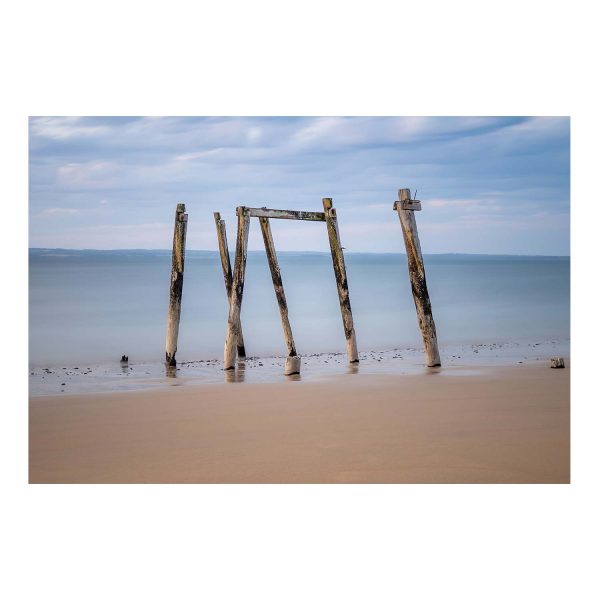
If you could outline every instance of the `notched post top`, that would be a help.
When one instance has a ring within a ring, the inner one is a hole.
[[[398,191],[399,200],[395,201],[393,206],[393,210],[397,211],[401,209],[406,210],[421,211],[421,202],[416,200],[411,200],[410,193],[410,189],[404,188]]]
[[[215,221],[217,224],[221,219],[221,217],[220,212],[215,212],[213,213]]]
[[[188,216],[185,212],[185,204],[183,203],[179,203],[178,205],[177,203],[176,214],[176,221],[183,222],[187,222],[188,218]]]

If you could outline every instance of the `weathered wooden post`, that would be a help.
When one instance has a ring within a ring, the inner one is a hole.
[[[228,299],[229,305],[231,304],[232,281],[233,279],[227,240],[225,221],[222,220],[219,212],[215,212],[214,215],[216,225],[219,249],[226,291]],[[237,354],[238,358],[242,359],[246,357],[245,347],[243,337],[241,322],[238,321]]]
[[[246,207],[241,206],[236,209],[238,221],[235,259],[234,264],[230,302],[224,353],[224,370],[235,369],[235,363],[238,340],[240,333],[240,316],[243,293],[245,273],[247,258],[247,250],[250,218]]]
[[[167,321],[166,344],[166,351],[165,358],[167,366],[175,366],[181,309],[184,267],[185,249],[185,242],[188,216],[185,212],[185,204],[178,204],[176,210],[172,254],[172,265],[169,304]]]
[[[441,366],[437,340],[435,324],[433,319],[430,300],[427,287],[423,259],[421,251],[414,211],[421,211],[421,201],[411,200],[410,189],[400,189],[398,193],[399,200],[394,203],[394,208],[398,213],[405,243],[409,274],[413,297],[427,357],[427,363],[429,367]]]
[[[297,354],[289,321],[287,304],[280,271],[278,263],[270,226],[268,217],[259,217],[260,224],[264,242],[267,257],[277,300],[279,307],[283,331],[288,351],[284,371],[285,375],[300,374],[301,359]]]
[[[337,286],[340,306],[343,323],[349,362],[354,363],[359,362],[356,339],[350,302],[347,278],[343,253],[342,250],[337,222],[336,210],[332,206],[332,198],[323,198],[323,203],[324,211],[332,257],[333,265]]]

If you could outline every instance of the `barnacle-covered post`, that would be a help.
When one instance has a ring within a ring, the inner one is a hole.
[[[176,209],[173,241],[171,278],[166,338],[166,348],[165,359],[167,366],[175,366],[181,309],[183,282],[186,235],[188,216],[185,212],[185,204],[178,204]]]
[[[288,352],[284,369],[285,375],[299,374],[300,370],[301,360],[297,353],[289,320],[287,303],[283,286],[280,269],[278,263],[269,221],[268,217],[259,217],[268,263],[271,272],[272,280],[280,312],[281,321],[285,340]]]
[[[215,212],[214,215],[216,225],[219,249],[225,285],[227,295],[229,304],[231,303],[231,294],[233,278],[227,239],[225,221],[222,220],[219,212]],[[241,323],[238,318],[237,354],[238,358],[242,359],[246,357],[245,347],[243,337]]]
[[[401,225],[406,248],[409,276],[420,329],[422,334],[427,360],[427,366],[432,367],[441,365],[436,332],[427,286],[423,259],[420,246],[414,211],[421,211],[421,201],[411,200],[410,189],[400,189],[398,193],[399,200],[395,202],[393,208],[397,211]]]
[[[224,353],[224,370],[234,369],[235,365],[238,341],[241,333],[240,326],[240,317],[243,294],[246,264],[247,262],[247,252],[250,218],[247,207],[239,206],[236,210],[238,222],[235,257],[232,281],[232,285]]]
[[[332,206],[332,198],[323,198],[324,213],[326,222],[334,270],[337,286],[340,306],[345,335],[348,358],[350,363],[355,363],[359,362],[356,339],[350,302],[347,277],[343,253],[340,240],[336,211]]]

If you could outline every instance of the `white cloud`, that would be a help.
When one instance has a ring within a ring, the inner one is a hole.
[[[262,129],[259,127],[249,127],[247,134],[247,139],[248,143],[253,144],[257,144],[261,140],[262,136]]]
[[[71,215],[79,214],[80,210],[78,209],[72,208],[52,207],[44,210],[39,213],[38,212],[38,216],[50,216]]]
[[[217,148],[209,150],[189,153],[177,155],[174,158],[175,161],[187,161],[203,159],[213,157],[223,152],[223,148]]]
[[[73,189],[105,189],[113,187],[117,184],[118,180],[117,174],[119,169],[117,165],[106,161],[97,160],[84,163],[70,163],[57,167],[56,176],[58,184],[63,187]]]
[[[81,117],[36,117],[31,119],[30,126],[32,135],[44,138],[49,138],[57,140],[62,140],[75,137],[92,137],[101,134],[107,134],[110,130],[108,127],[100,125],[90,125]]]

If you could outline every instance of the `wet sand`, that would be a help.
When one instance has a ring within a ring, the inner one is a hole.
[[[570,471],[569,369],[551,370],[546,362],[508,367],[443,370],[408,375],[374,374],[337,375],[309,382],[180,384],[151,390],[37,397],[30,398],[30,483],[244,483],[569,483]]]
[[[124,364],[114,361],[108,364],[55,365],[31,367],[29,381],[29,396],[49,396],[63,394],[84,394],[151,389],[170,385],[231,382],[262,383],[283,382],[285,356],[247,357],[236,371],[223,371],[222,358],[187,361],[179,361],[176,368],[165,368],[164,362],[140,362],[133,359]],[[570,341],[563,339],[541,339],[506,342],[444,345],[440,347],[444,375],[466,367],[506,367],[538,362],[546,364],[552,356],[570,356]],[[317,381],[335,374],[388,375],[401,375],[422,374],[425,370],[423,349],[419,347],[404,347],[391,350],[369,350],[359,353],[360,365],[349,365],[345,353],[326,353],[302,355],[302,382]]]

